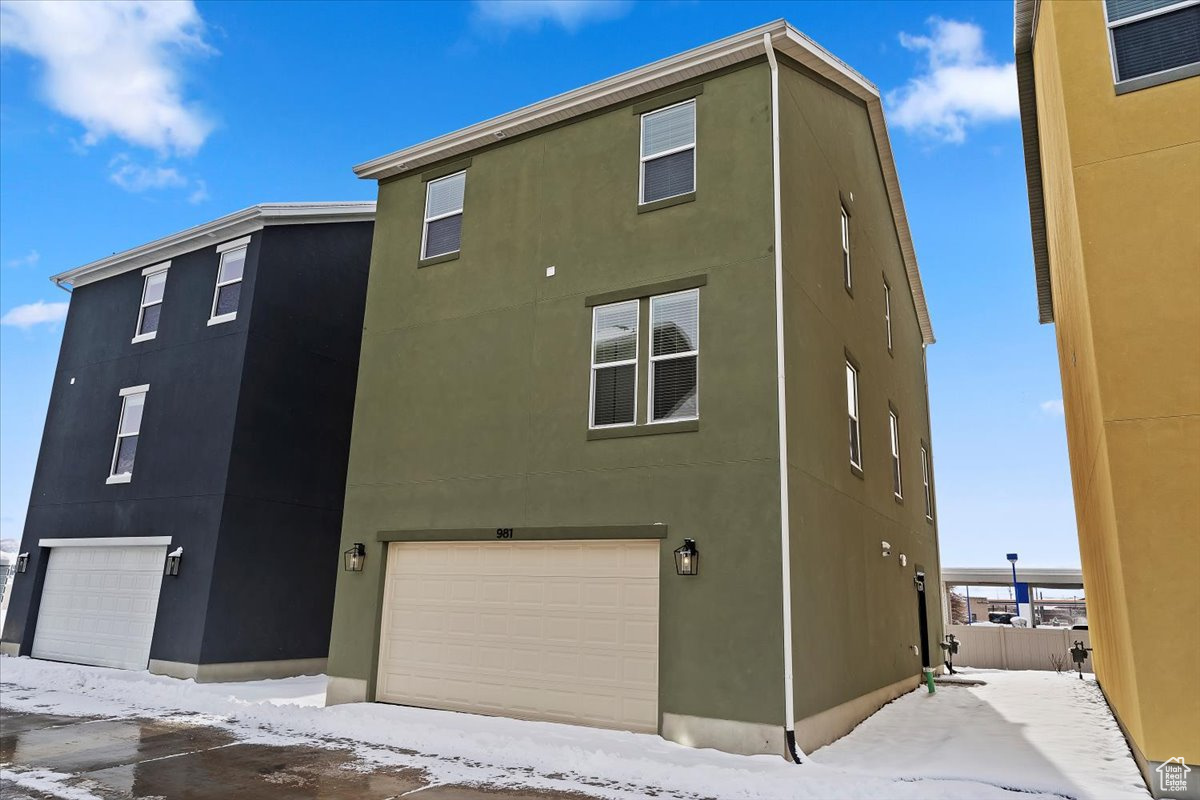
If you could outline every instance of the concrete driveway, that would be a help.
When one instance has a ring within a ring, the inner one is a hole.
[[[241,743],[224,730],[181,722],[144,719],[93,719],[3,711],[0,715],[0,796],[7,800],[94,796],[100,800],[123,798],[161,798],[165,800],[196,800],[238,798],[242,800],[372,800],[405,796],[426,800],[477,800],[481,798],[506,798],[510,800],[583,799],[584,795],[430,784],[419,770],[376,770],[356,760],[351,750]]]

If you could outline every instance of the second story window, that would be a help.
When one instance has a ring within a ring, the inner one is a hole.
[[[1105,0],[1114,78],[1118,93],[1134,90],[1200,74],[1200,3],[1195,0]]]
[[[118,423],[117,436],[110,471],[107,483],[130,483],[135,460],[144,406],[149,386],[143,385],[120,390],[122,404]]]
[[[639,300],[623,302],[594,307],[593,312],[591,403],[591,428],[635,424],[636,413]]]
[[[640,204],[646,204],[690,193],[695,191],[695,151],[696,147],[695,100],[681,103],[641,115]]]
[[[650,326],[652,333],[652,344],[649,373],[651,422],[693,419],[698,418],[698,360],[699,348],[698,289],[652,297],[650,301]]]
[[[840,224],[842,259],[844,278],[844,286],[848,292],[852,289],[851,261],[850,238],[850,218],[845,206],[841,206],[840,211]]]
[[[846,365],[846,384],[849,430],[850,463],[853,468],[861,470],[862,465],[859,415],[859,401],[858,370],[847,360]]]
[[[147,268],[143,273],[144,278],[138,318],[133,343],[154,339],[159,326],[163,299],[169,264]]]
[[[464,171],[432,181],[427,184],[427,191],[423,233],[422,258],[430,258],[455,253],[460,250],[466,175]]]
[[[893,469],[893,486],[895,498],[899,500],[903,498],[900,444],[899,424],[897,413],[893,410],[889,410],[889,421],[891,454]]]
[[[236,318],[239,305],[247,248],[247,244],[224,250],[221,254],[209,325],[230,321]]]
[[[883,285],[884,293],[884,311],[886,334],[886,343],[890,354],[893,349],[892,321],[891,314],[890,286],[885,278]]]
[[[925,517],[932,522],[933,516],[930,465],[928,451],[923,443],[920,450],[922,476],[924,495]]]

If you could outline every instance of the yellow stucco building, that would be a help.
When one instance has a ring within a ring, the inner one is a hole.
[[[1015,43],[1040,319],[1056,327],[1077,522],[1096,674],[1156,797],[1200,797],[1200,76],[1200,2],[1196,0],[1015,0]],[[1162,771],[1176,768],[1180,757],[1191,769],[1186,792],[1166,791]]]

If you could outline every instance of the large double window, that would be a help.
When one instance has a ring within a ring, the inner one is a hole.
[[[122,389],[119,393],[122,401],[115,446],[107,483],[127,483],[131,480],[137,449],[145,401],[149,390],[149,384]]]
[[[1118,93],[1130,91],[1200,74],[1200,0],[1106,0],[1105,5],[1115,81]]]
[[[460,251],[466,176],[465,170],[431,181],[427,184],[422,249],[422,260],[452,254]]]
[[[640,204],[647,204],[694,192],[696,185],[695,166],[696,136],[695,99],[687,101],[641,115],[641,151]]]
[[[593,307],[590,427],[597,428],[635,425],[638,421],[639,367],[642,356],[640,332],[643,313],[648,315],[650,332],[647,377],[647,424],[698,419],[699,289],[680,291]]]

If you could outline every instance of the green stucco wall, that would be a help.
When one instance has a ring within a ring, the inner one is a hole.
[[[365,572],[339,575],[329,667],[332,676],[372,680],[383,548],[375,541],[378,531],[443,528],[633,525],[660,522],[670,527],[661,558],[660,711],[765,723],[782,721],[782,696],[772,242],[769,79],[765,63],[706,79],[697,103],[697,196],[694,202],[637,214],[639,119],[628,105],[475,154],[467,173],[461,258],[418,269],[424,187],[419,174],[381,184],[348,480],[343,550],[356,540],[369,543]],[[699,274],[708,275],[700,300],[700,427],[697,431],[597,441],[587,441],[591,319],[586,296]],[[701,547],[703,569],[695,578],[676,577],[671,552],[687,536]]]
[[[919,642],[914,570],[925,569],[932,664],[939,664],[942,617],[939,592],[936,526],[925,519],[920,460],[921,441],[930,442],[921,336],[866,108],[861,102],[794,69],[785,59],[780,69],[781,159],[790,500],[796,715],[801,719],[918,673],[922,662],[910,649]],[[861,478],[850,469],[844,368],[848,350],[858,363],[863,470]],[[893,496],[888,416],[889,402],[899,411],[904,501],[898,504]],[[844,289],[839,208],[844,196],[851,212],[852,296]],[[887,351],[884,293],[884,276],[891,287],[893,350]],[[881,540],[892,544],[892,556],[882,557]],[[900,553],[907,555],[907,567],[900,567]]]

